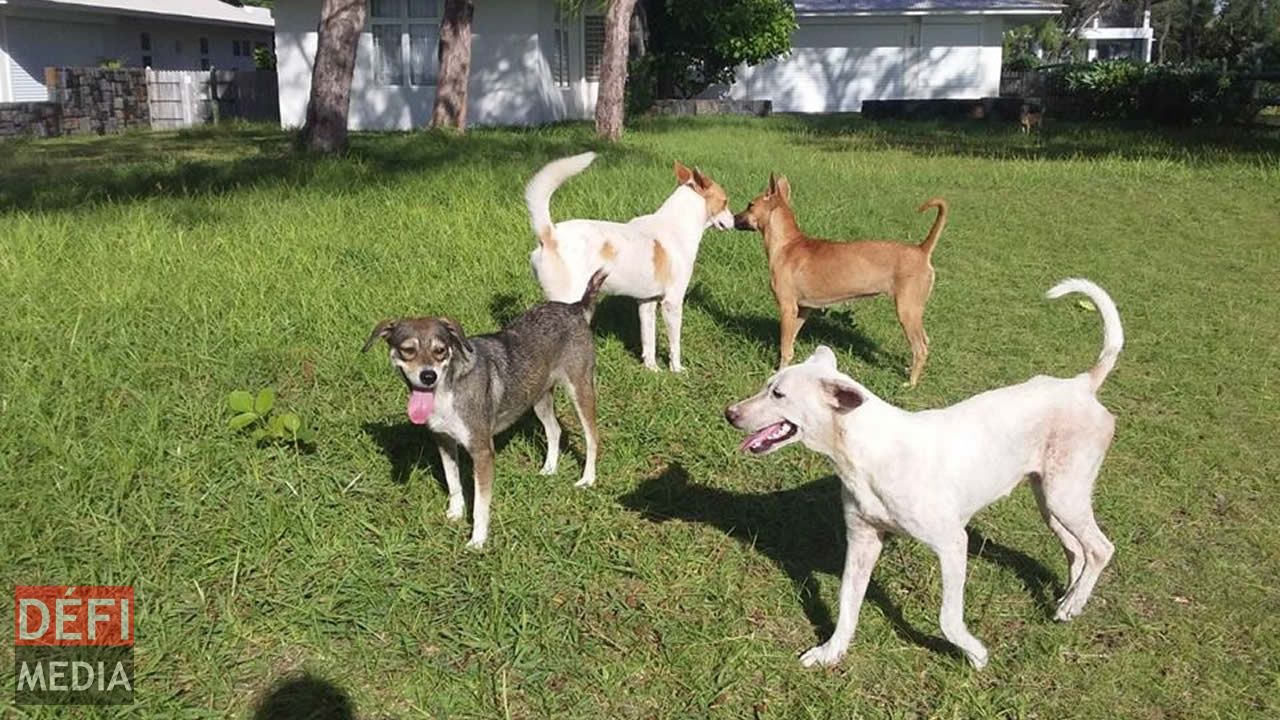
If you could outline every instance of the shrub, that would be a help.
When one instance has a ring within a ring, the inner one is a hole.
[[[1251,121],[1258,109],[1253,99],[1253,82],[1238,72],[1211,65],[1180,66],[1139,64],[1128,60],[1109,60],[1058,66],[1047,70],[1046,95],[1057,100],[1050,109],[1057,114],[1103,119],[1139,119],[1161,124],[1187,125],[1194,124],[1231,124]]]

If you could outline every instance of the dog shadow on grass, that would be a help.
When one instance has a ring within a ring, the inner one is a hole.
[[[877,342],[865,335],[856,325],[851,311],[846,308],[824,310],[813,310],[800,331],[797,340],[806,340],[850,351],[864,363],[874,366],[885,364],[903,365],[904,359],[882,350]],[[686,297],[686,303],[703,311],[720,326],[747,337],[777,352],[780,340],[780,327],[776,305],[771,305],[771,314],[735,314],[709,295],[700,284],[690,289]]]
[[[841,575],[845,551],[844,529],[838,477],[829,476],[795,489],[762,494],[743,493],[691,483],[687,473],[679,464],[672,464],[661,474],[650,479],[619,500],[623,506],[658,524],[673,519],[710,525],[770,558],[791,579],[801,600],[802,608],[820,641],[826,641],[836,626],[831,608],[820,597],[816,574]],[[969,553],[1012,569],[1047,616],[1052,610],[1056,582],[1052,573],[1033,558],[995,542],[973,527],[969,528]],[[866,593],[866,600],[878,606],[900,638],[938,653],[962,657],[959,651],[941,637],[921,632],[907,622],[900,608],[885,592],[873,575]]]
[[[377,443],[390,463],[390,478],[394,484],[403,485],[408,483],[415,470],[420,470],[432,477],[443,492],[448,492],[435,436],[425,427],[406,422],[380,421],[363,424],[363,431]],[[495,454],[500,455],[505,447],[517,436],[532,444],[534,451],[533,459],[540,467],[545,453],[545,434],[540,423],[531,411],[510,428],[495,437]],[[567,455],[581,465],[584,461],[583,455],[566,441],[577,426],[576,417],[569,409],[570,419],[561,408],[557,414],[564,431],[561,441],[561,458]],[[469,503],[473,493],[472,464],[465,449],[460,449],[459,468],[464,493]],[[565,472],[563,465],[560,471]]]
[[[345,692],[333,683],[308,674],[281,677],[258,702],[253,713],[253,720],[354,720],[356,716],[353,703]]]

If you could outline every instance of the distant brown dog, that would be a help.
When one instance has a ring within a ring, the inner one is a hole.
[[[918,246],[882,241],[831,242],[806,236],[799,228],[790,205],[791,186],[785,177],[770,175],[769,188],[734,217],[735,229],[761,231],[769,264],[772,289],[780,311],[780,368],[791,364],[795,339],[810,311],[856,298],[885,294],[893,295],[899,320],[913,352],[909,383],[915,387],[923,370],[928,352],[928,340],[922,318],[935,279],[930,255],[946,223],[948,204],[940,198],[927,200],[918,212],[937,207],[938,214],[925,240]]]
[[[1038,107],[1033,107],[1028,104],[1022,104],[1019,114],[1021,130],[1025,135],[1029,133],[1033,130],[1039,130],[1043,120],[1043,110]]]

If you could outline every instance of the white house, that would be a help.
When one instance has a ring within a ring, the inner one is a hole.
[[[1028,22],[1059,14],[1063,5],[1039,0],[795,0],[798,27],[792,36],[793,51],[779,59],[741,70],[728,95],[735,99],[772,100],[774,111],[811,113],[860,111],[863,101],[907,99],[973,99],[998,96],[1002,62],[1002,35],[1008,25]]]
[[[798,27],[793,36],[794,50],[783,58],[741,71],[728,93],[736,99],[772,99],[775,110],[803,112],[858,111],[867,99],[975,98],[998,95],[1002,52],[1002,34],[1007,22],[1026,22],[1060,13],[1063,6],[1042,0],[796,0]],[[531,124],[590,117],[594,112],[604,32],[604,18],[590,11],[582,17],[561,17],[555,0],[487,0],[475,3],[468,121],[479,124]],[[408,129],[428,124],[435,93],[440,0],[370,0],[369,18],[359,44],[352,88],[349,122],[352,129]],[[322,0],[276,0],[275,9],[281,120],[285,127],[300,127],[305,120]]]
[[[1087,60],[1128,59],[1144,62],[1151,62],[1154,33],[1151,23],[1151,9],[1138,9],[1123,6],[1095,14],[1080,30],[1078,35],[1087,42]]]
[[[259,8],[239,7],[217,0],[0,0],[0,102],[48,100],[44,79],[46,66],[95,66],[114,61],[125,67],[153,67],[157,69],[253,69],[253,52],[256,47],[271,47],[273,22],[270,11]]]
[[[604,34],[603,15],[589,13],[580,17],[561,17],[555,0],[484,0],[475,4],[468,104],[468,123],[495,125],[529,125],[590,116],[594,109]],[[403,130],[427,125],[432,111],[438,67],[437,48],[442,0],[370,0],[367,24],[359,44],[352,86],[349,124],[352,129]],[[305,120],[322,0],[277,0],[274,6],[281,120],[284,127],[300,127]]]

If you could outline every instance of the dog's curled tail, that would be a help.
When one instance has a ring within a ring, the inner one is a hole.
[[[544,166],[528,183],[525,190],[525,197],[532,228],[540,243],[544,245],[554,242],[552,232],[554,227],[550,212],[550,200],[556,189],[565,181],[586,169],[597,156],[593,151],[553,161]]]
[[[1061,281],[1047,292],[1046,297],[1054,299],[1076,292],[1086,295],[1095,305],[1103,320],[1104,337],[1103,346],[1097,362],[1088,372],[1091,381],[1092,389],[1096,392],[1114,367],[1124,342],[1123,331],[1119,314],[1116,306],[1108,293],[1096,284],[1086,279],[1073,278]]]
[[[938,211],[934,222],[926,238],[918,247],[927,255],[931,254],[937,241],[945,226],[949,209],[948,202],[941,198],[932,198],[924,202],[917,210],[921,213],[935,207]]]
[[[595,271],[589,280],[586,288],[580,300],[576,303],[589,317],[599,296],[601,288],[609,274],[607,270],[602,268]]]

